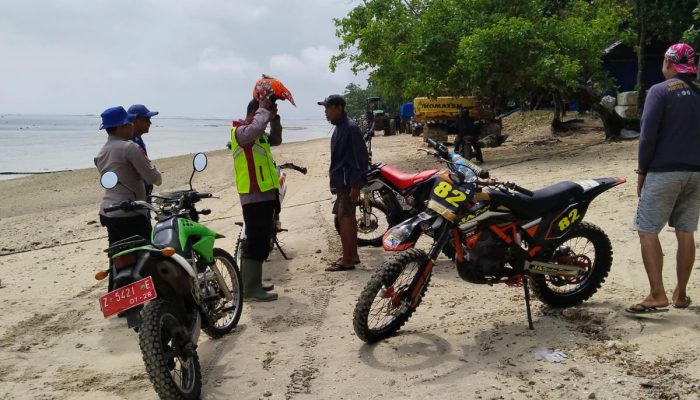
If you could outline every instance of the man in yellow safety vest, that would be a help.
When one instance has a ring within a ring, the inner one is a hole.
[[[243,281],[243,295],[246,300],[259,301],[272,301],[278,298],[277,294],[270,291],[274,287],[262,287],[262,264],[269,254],[272,235],[275,228],[273,216],[276,205],[279,180],[274,160],[269,148],[282,143],[282,129],[274,97],[262,97],[259,101],[254,99],[248,104],[246,120],[234,122],[231,132],[231,150],[233,155],[236,184],[242,207],[247,239],[244,244],[240,267]],[[271,130],[269,134],[264,132],[269,122]]]

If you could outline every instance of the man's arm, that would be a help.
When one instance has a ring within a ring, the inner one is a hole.
[[[270,111],[261,107],[256,111],[251,123],[247,125],[241,125],[236,130],[236,140],[241,147],[247,147],[252,146],[256,139],[266,134],[264,133],[270,118]]]
[[[272,116],[270,120],[270,132],[269,141],[271,146],[279,146],[282,142],[282,127],[280,117],[276,112],[276,104],[274,110],[271,114]]]
[[[359,128],[354,125],[352,129],[347,129],[346,134],[349,136],[348,139],[350,153],[349,162],[350,160],[349,170],[348,185],[352,188],[361,188],[365,183],[369,161],[369,157],[366,146]]]
[[[161,174],[145,155],[143,153],[138,145],[132,142],[129,142],[130,145],[126,147],[125,154],[126,158],[134,167],[144,181],[151,184],[159,186],[162,182],[162,178]]]
[[[638,172],[646,173],[653,160],[660,127],[663,116],[663,100],[660,90],[650,90],[647,96],[641,121],[641,130],[638,148]],[[653,89],[660,89],[658,87]]]

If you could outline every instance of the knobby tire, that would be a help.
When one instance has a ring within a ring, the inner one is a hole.
[[[557,249],[564,244],[578,238],[584,238],[591,244],[595,254],[590,269],[582,281],[577,283],[571,291],[555,291],[550,285],[553,278],[541,275],[533,275],[533,290],[542,302],[556,308],[561,308],[575,306],[590,298],[602,285],[611,269],[613,252],[611,242],[603,230],[595,225],[585,222],[581,222],[569,232],[549,246],[545,254],[549,255],[545,261],[551,262]]]
[[[231,292],[233,297],[231,304],[225,300],[223,291],[219,290],[220,298],[218,306],[229,307],[234,306],[236,308],[226,313],[231,319],[222,326],[210,325],[203,326],[202,330],[211,338],[218,338],[228,333],[236,327],[241,316],[243,300],[242,287],[242,277],[238,266],[233,257],[223,249],[214,248],[214,262],[220,261],[219,265],[219,269],[227,283],[228,288]],[[222,267],[227,269],[222,270]]]
[[[174,354],[174,349],[167,339],[177,335],[177,331],[187,328],[183,321],[182,312],[168,300],[156,299],[146,305],[141,313],[142,322],[139,331],[139,343],[147,373],[152,384],[160,399],[177,400],[199,399],[202,383],[200,366],[196,350],[187,360],[188,368],[181,374],[186,377],[186,381],[181,385],[176,384],[175,379],[171,373],[174,368],[177,358]]]
[[[353,325],[355,332],[360,339],[369,343],[379,341],[391,336],[399,330],[411,316],[419,305],[428,288],[430,276],[426,279],[424,286],[418,295],[415,307],[409,306],[403,310],[399,307],[392,307],[392,299],[383,298],[378,296],[382,288],[394,287],[395,290],[400,292],[411,283],[415,275],[421,272],[428,261],[427,253],[417,249],[410,249],[385,262],[369,280],[358,299],[354,310]],[[378,327],[371,327],[373,320],[383,314],[387,314],[389,318],[385,323]],[[412,268],[408,274],[402,274],[409,264]],[[378,307],[373,307],[375,302],[380,303]]]

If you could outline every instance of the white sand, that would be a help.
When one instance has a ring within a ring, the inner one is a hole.
[[[282,214],[283,225],[291,231],[280,235],[285,251],[294,259],[286,262],[277,251],[272,253],[265,274],[272,276],[280,297],[277,302],[246,304],[238,328],[223,339],[210,340],[203,334],[198,349],[203,371],[203,398],[208,399],[547,399],[578,399],[699,398],[700,361],[696,350],[700,340],[698,306],[640,318],[626,316],[623,308],[644,298],[647,288],[637,237],[630,224],[637,202],[635,191],[636,142],[604,143],[602,130],[596,127],[545,146],[527,146],[526,142],[552,138],[545,126],[520,126],[502,148],[483,150],[492,175],[535,189],[560,181],[627,175],[633,180],[605,193],[593,203],[584,219],[602,227],[610,237],[615,251],[612,272],[599,292],[583,305],[563,312],[552,310],[533,300],[534,331],[528,330],[522,288],[478,286],[461,281],[449,260],[440,259],[425,300],[398,335],[370,347],[355,337],[352,327],[352,314],[356,299],[368,278],[390,254],[379,248],[361,248],[362,268],[351,272],[325,273],[324,267],[339,256],[339,240],[333,229],[327,185],[329,139],[284,145],[274,150],[276,159],[308,166],[308,176],[289,172],[289,188]],[[156,399],[145,372],[136,336],[121,319],[103,319],[97,302],[107,283],[93,280],[94,272],[105,267],[106,230],[96,223],[101,190],[95,169],[1,181],[0,306],[0,399]],[[202,203],[213,210],[208,226],[226,235],[217,245],[232,252],[241,213],[233,184],[231,155],[223,151],[210,154],[209,169],[195,176],[194,186],[220,196]],[[435,160],[414,150],[422,145],[421,139],[404,135],[374,138],[374,158],[412,172],[436,166]],[[185,187],[191,166],[189,155],[156,161],[164,176],[164,190]],[[675,237],[668,228],[662,234],[666,265],[664,273],[669,294],[675,282]],[[532,352],[542,346],[562,351],[569,357],[565,363],[536,362]],[[700,300],[698,276],[692,276],[688,294]]]

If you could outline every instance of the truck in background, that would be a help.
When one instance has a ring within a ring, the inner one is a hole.
[[[478,123],[480,131],[480,137],[491,136],[489,135],[501,136],[501,127],[500,120],[495,120],[493,111],[482,104],[477,97],[471,96],[462,96],[458,97],[438,97],[434,98],[426,97],[418,97],[413,100],[413,118],[415,122],[420,123],[423,127],[423,136],[424,140],[431,139],[441,142],[448,142],[448,135],[451,131],[450,127],[456,122],[459,115],[459,111],[461,107],[467,108],[471,117],[475,119]]]

